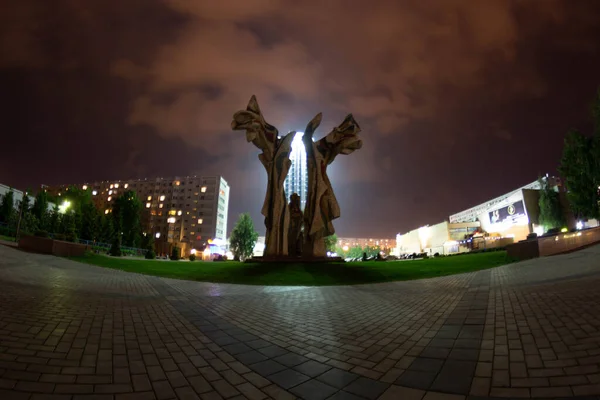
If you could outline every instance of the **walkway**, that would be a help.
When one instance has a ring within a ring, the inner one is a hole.
[[[346,287],[266,287],[200,283],[145,276],[89,266],[49,256],[30,254],[0,245],[0,399],[109,399],[292,399],[388,399],[425,400],[528,397],[543,398],[583,397],[596,399],[600,394],[600,246],[552,258],[533,260],[491,270],[427,280]]]

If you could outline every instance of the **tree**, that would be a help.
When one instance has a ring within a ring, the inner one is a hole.
[[[328,236],[324,238],[326,250],[329,252],[335,252],[336,247],[338,239],[337,235],[335,233],[332,235]]]
[[[48,224],[49,217],[48,206],[49,202],[47,193],[43,190],[39,191],[35,198],[34,203],[31,209],[31,213],[36,219],[38,223],[38,229],[49,230]]]
[[[148,259],[154,259],[156,258],[154,238],[150,232],[149,234],[148,234],[144,236],[145,240],[144,246],[143,248],[147,250],[145,254],[145,258]]]
[[[113,209],[113,222],[115,227],[121,229],[117,232],[122,233],[122,241],[125,246],[135,247],[139,247],[141,234],[141,220],[142,204],[134,191],[126,191],[116,199]]]
[[[38,220],[42,221],[47,213],[49,203],[48,198],[47,192],[41,189],[36,195],[31,211],[33,215],[35,215]]]
[[[119,234],[114,234],[113,237],[111,247],[108,253],[112,256],[119,257],[122,255],[121,248],[121,235]]]
[[[11,189],[2,197],[2,201],[0,205],[0,221],[7,224],[9,223],[14,212],[14,193],[12,189]]]
[[[561,228],[565,223],[565,221],[560,203],[559,193],[551,187],[547,179],[540,178],[539,180],[541,187],[539,201],[539,207],[540,211],[539,216],[539,223],[544,227],[546,231],[553,228]]]
[[[350,258],[357,258],[362,257],[363,253],[364,252],[362,247],[360,246],[351,246],[347,252],[347,257]]]
[[[243,213],[239,217],[235,227],[231,233],[230,240],[230,249],[236,259],[243,260],[253,255],[254,247],[258,238],[258,234],[255,230],[251,216],[247,213]]]
[[[100,214],[98,217],[98,222],[97,224],[99,228],[99,241],[103,243],[110,243],[113,236],[113,220],[112,216],[109,217],[105,214]]]
[[[20,207],[20,213],[21,211],[23,215],[30,212],[30,201],[29,197],[26,193],[29,193],[27,192],[22,195],[24,196],[23,197],[19,205]]]
[[[59,232],[60,224],[60,215],[59,208],[57,204],[55,204],[51,212],[50,213],[48,221],[48,231],[52,233],[57,233]]]
[[[99,232],[99,228],[98,224],[99,220],[99,213],[93,203],[89,202],[82,206],[81,215],[81,225],[80,236],[82,239],[96,241],[98,240]]]
[[[564,181],[567,191],[567,195],[572,211],[577,217],[590,218],[596,218],[600,217],[598,189],[600,181],[598,174],[598,168],[594,165],[598,162],[594,158],[594,153],[599,150],[598,141],[586,136],[573,129],[566,137],[561,158],[559,169]]]
[[[67,241],[76,242],[77,240],[76,214],[75,211],[71,210],[61,215],[59,233],[65,236]]]

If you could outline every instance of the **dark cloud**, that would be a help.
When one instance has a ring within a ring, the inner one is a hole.
[[[19,185],[203,172],[223,174],[232,186],[231,217],[250,209],[258,225],[263,226],[259,213],[265,182],[256,149],[246,142],[243,133],[229,131],[232,113],[245,106],[251,94],[256,94],[267,120],[282,131],[301,130],[319,110],[324,113],[321,135],[337,124],[351,111],[363,128],[364,149],[339,160],[330,168],[344,216],[337,225],[342,236],[388,236],[424,223],[436,222],[445,216],[527,182],[555,167],[564,132],[573,125],[586,126],[586,106],[598,83],[600,18],[600,5],[592,0],[567,1],[555,0],[522,1],[516,0],[376,1],[372,2],[260,0],[231,3],[195,0],[57,1],[5,0],[0,21],[0,83],[8,90],[1,109],[6,130],[14,150],[0,158],[0,180]]]

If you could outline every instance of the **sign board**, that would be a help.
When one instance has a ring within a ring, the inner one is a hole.
[[[489,212],[489,216],[491,224],[504,223],[508,223],[512,224],[516,223],[519,219],[526,218],[525,208],[522,200],[511,204],[502,208]]]

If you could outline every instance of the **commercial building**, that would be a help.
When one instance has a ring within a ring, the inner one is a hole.
[[[425,226],[414,230],[402,235],[397,234],[396,254],[429,253],[448,254],[482,248],[488,248],[502,246],[525,239],[531,233],[543,234],[543,227],[539,225],[539,192],[542,184],[537,180],[510,192],[463,211],[450,215],[447,221],[431,226]],[[553,189],[558,192],[568,229],[575,228],[576,222],[569,213],[566,198],[559,178],[547,176],[543,178]]]
[[[307,158],[304,144],[302,140],[303,132],[297,132],[293,140],[291,152],[290,154],[291,166],[287,176],[284,182],[284,189],[286,194],[287,202],[289,203],[291,194],[295,193],[300,196],[301,208],[304,211],[307,199],[308,187]]]
[[[23,198],[24,194],[22,191],[15,189],[3,184],[0,184],[0,201],[8,192],[13,191],[13,202],[14,202],[13,206],[16,208],[20,207],[21,202]],[[32,206],[35,201],[35,197],[27,194],[29,201],[29,205]],[[48,209],[49,211],[53,209],[55,203],[48,203]]]
[[[145,233],[155,236],[157,252],[168,253],[171,246],[178,245],[186,255],[194,250],[208,248],[215,252],[225,246],[230,188],[227,182],[220,176],[182,176],[182,177],[92,182],[76,185],[91,192],[94,203],[98,209],[106,214],[110,213],[115,200],[120,194],[130,190],[135,192],[143,204],[142,223]],[[69,184],[58,186],[44,186],[45,191],[59,197],[68,190]]]

